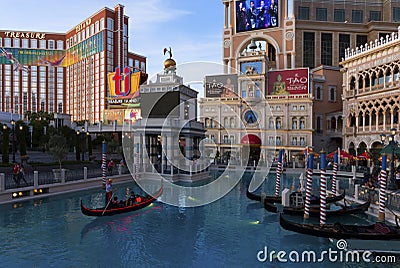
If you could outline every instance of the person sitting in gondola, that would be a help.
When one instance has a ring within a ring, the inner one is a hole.
[[[138,195],[137,197],[136,195],[136,202],[138,203],[142,202],[142,197]]]
[[[115,196],[112,202],[112,207],[117,208],[115,207],[119,207],[119,201],[117,196]]]
[[[128,200],[128,204],[129,206],[133,205],[136,201],[136,196],[134,192],[132,191],[131,190],[131,194]]]

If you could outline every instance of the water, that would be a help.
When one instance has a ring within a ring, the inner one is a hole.
[[[278,262],[274,253],[273,263],[257,261],[257,253],[266,246],[271,251],[313,250],[318,253],[329,248],[337,249],[326,239],[297,234],[280,228],[277,215],[265,211],[260,204],[246,198],[246,188],[250,181],[250,175],[246,174],[237,186],[223,198],[211,204],[195,208],[182,208],[166,205],[158,202],[140,211],[109,217],[94,218],[82,215],[80,208],[80,197],[89,206],[102,205],[104,196],[98,190],[86,191],[38,200],[0,206],[0,267],[284,267],[288,265]],[[342,222],[353,222],[366,223],[376,219],[361,215],[338,219]],[[322,267],[375,267],[364,263],[357,264],[331,263],[325,261]],[[289,176],[284,178],[282,185],[289,188],[297,184],[296,176]],[[269,192],[274,190],[274,175],[261,186]],[[290,263],[296,267],[320,267],[322,264],[302,263]],[[118,197],[123,197],[122,190]],[[134,187],[135,192],[140,191]]]

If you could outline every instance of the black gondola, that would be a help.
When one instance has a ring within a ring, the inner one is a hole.
[[[329,196],[327,198],[327,203],[330,203],[339,201],[345,198],[345,190],[343,193],[339,195],[335,195]],[[281,196],[267,196],[264,198],[265,202],[272,203],[281,203]],[[261,195],[257,195],[248,191],[248,189],[247,188],[246,195],[249,199],[261,202]],[[320,198],[313,195],[310,201],[311,204],[319,204],[320,202]],[[304,196],[304,201],[305,199],[305,194]]]
[[[156,193],[150,196],[142,197],[142,201],[129,206],[113,207],[105,209],[105,207],[93,209],[88,208],[84,205],[82,199],[81,202],[81,210],[84,215],[91,216],[109,216],[138,210],[147,206],[154,202],[162,193],[164,187],[162,186]]]
[[[326,214],[329,216],[357,213],[363,212],[369,209],[370,203],[370,199],[368,201],[362,204],[358,204],[349,206],[340,204],[338,205],[342,208],[333,210],[329,209],[326,210]],[[282,208],[282,213],[290,215],[304,215],[305,206],[287,206]],[[264,202],[264,207],[267,211],[275,213],[279,213],[279,207],[271,203]],[[320,212],[320,206],[311,206],[309,212],[309,216],[318,216]]]
[[[398,227],[390,226],[383,222],[378,222],[374,224],[370,225],[348,225],[339,223],[331,224],[306,224],[296,223],[286,220],[281,213],[280,218],[280,223],[281,227],[287,230],[292,231],[299,233],[320,237],[338,239],[351,239],[374,240],[400,240],[400,228]]]

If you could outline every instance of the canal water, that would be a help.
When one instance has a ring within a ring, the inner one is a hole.
[[[281,229],[278,215],[265,211],[260,203],[247,199],[246,190],[252,175],[247,172],[233,189],[224,197],[210,204],[193,208],[176,207],[157,202],[146,208],[139,211],[115,216],[97,218],[84,216],[80,210],[80,199],[90,206],[103,205],[104,194],[100,189],[84,191],[31,201],[0,205],[0,267],[285,267],[289,264],[295,267],[381,267],[377,263],[336,261],[328,260],[327,256],[320,261],[307,260],[301,261],[301,253],[313,251],[319,257],[324,250],[339,250],[327,239],[298,234]],[[375,221],[375,219],[362,214],[327,220],[363,224]],[[298,175],[285,175],[282,182],[283,187],[292,188],[298,186]],[[269,175],[258,191],[262,189],[270,193],[274,193],[275,175]],[[288,263],[279,262],[278,251],[285,251]],[[290,252],[299,252],[300,261],[288,260]],[[132,182],[129,187],[139,193],[140,189]],[[122,190],[118,194],[120,198],[124,196],[124,187],[118,187]],[[291,219],[300,221],[303,219],[291,217]],[[394,263],[384,267],[396,267]]]

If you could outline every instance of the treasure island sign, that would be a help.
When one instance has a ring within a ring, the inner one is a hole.
[[[40,40],[45,39],[45,33],[26,32],[19,32],[11,31],[7,31],[5,32],[4,33],[4,37],[7,38],[21,38],[34,39],[38,39]]]
[[[129,67],[124,67],[123,73],[118,66],[113,73],[108,73],[108,81],[109,91],[108,100],[108,104],[112,106],[119,105],[119,106],[123,105],[128,106],[138,104],[140,100],[139,97],[139,92],[140,72],[131,73]]]

